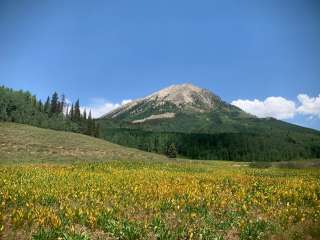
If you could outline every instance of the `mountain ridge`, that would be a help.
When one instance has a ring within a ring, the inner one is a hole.
[[[97,120],[100,124],[103,138],[112,142],[153,152],[166,153],[168,146],[173,143],[181,156],[197,159],[218,159],[252,161],[273,161],[315,158],[320,158],[320,132],[315,130],[302,127],[272,118],[259,118],[243,111],[239,108],[223,101],[220,97],[209,91],[189,84],[174,85],[156,92],[144,98],[136,100],[113,111],[102,118]]]
[[[100,117],[102,118],[122,120],[130,122],[142,122],[143,118],[146,121],[154,119],[152,116],[159,115],[166,116],[163,114],[174,113],[206,113],[211,112],[220,107],[228,108],[238,112],[242,112],[242,114],[248,114],[237,107],[225,102],[218,96],[209,90],[198,87],[188,83],[184,83],[170,86],[155,92],[143,98],[139,98],[116,109]],[[170,119],[174,116],[168,115]],[[145,113],[147,109],[149,113]]]

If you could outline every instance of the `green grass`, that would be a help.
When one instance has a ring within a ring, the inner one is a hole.
[[[111,160],[166,160],[165,156],[145,152],[138,150],[121,146],[99,139],[79,134],[67,132],[44,129],[21,124],[2,122],[0,122],[0,164],[33,163],[64,163],[91,162],[99,162]]]

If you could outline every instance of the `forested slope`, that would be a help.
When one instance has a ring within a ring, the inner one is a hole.
[[[94,136],[99,136],[99,127],[91,116],[91,112],[87,115],[86,111],[81,112],[79,100],[76,101],[74,105],[70,105],[66,104],[66,99],[64,95],[59,96],[58,93],[54,92],[51,98],[49,96],[44,103],[34,95],[27,91],[18,91],[2,86],[0,89],[0,121],[23,123],[43,128],[76,132]]]
[[[171,144],[175,144],[178,154],[185,157],[195,159],[216,159],[246,161],[274,161],[304,159],[320,158],[320,133],[309,129],[305,129],[294,126],[283,128],[275,127],[267,132],[267,129],[262,129],[256,128],[251,131],[212,133],[213,134],[197,133],[167,132],[147,131],[139,129],[119,128],[108,128],[102,124],[102,136],[109,141],[123,145],[136,148],[147,151],[161,153],[166,153]]]

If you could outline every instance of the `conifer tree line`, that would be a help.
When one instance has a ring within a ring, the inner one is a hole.
[[[277,136],[246,132],[242,133],[218,133],[214,134],[194,133],[164,132],[146,131],[139,129],[117,128],[110,128],[101,124],[101,137],[109,141],[122,145],[150,152],[154,152],[162,154],[166,154],[169,158],[175,158],[177,155],[192,159],[249,161],[279,161],[283,160],[287,161],[292,160],[303,159],[320,158],[320,138],[307,138],[303,139],[293,138],[281,134]]]
[[[87,114],[86,110],[81,111],[80,106],[80,101],[78,100],[73,104],[67,104],[65,95],[60,95],[55,91],[50,98],[49,96],[44,103],[36,98],[36,96],[27,91],[18,91],[2,86],[0,89],[0,121],[7,121],[28,124],[40,127],[81,133],[92,136],[99,137],[99,126],[92,117],[91,111]]]

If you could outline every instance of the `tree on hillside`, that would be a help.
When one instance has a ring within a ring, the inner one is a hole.
[[[75,104],[74,107],[74,121],[79,122],[81,118],[80,106],[79,99],[78,99]]]
[[[86,109],[84,109],[83,114],[83,120],[86,121],[87,120]]]
[[[177,154],[177,152],[176,147],[174,143],[171,143],[168,148],[166,154],[169,158],[176,158]]]
[[[74,106],[72,103],[69,115],[71,121],[72,120],[73,122],[74,118]]]
[[[39,100],[37,106],[38,110],[41,112],[43,112],[43,104],[41,100]]]
[[[0,120],[7,121],[8,117],[7,112],[7,106],[3,103],[4,104],[0,105]],[[1,98],[0,100],[1,102]]]
[[[92,136],[99,138],[100,134],[100,125],[98,122],[96,125],[93,119],[94,133],[94,135]]]
[[[32,107],[36,108],[38,103],[37,100],[36,95],[32,95],[34,96],[31,96],[31,101]]]
[[[46,101],[44,105],[44,111],[45,113],[49,113],[50,111],[50,97],[48,96]]]
[[[51,99],[51,107],[50,111],[51,115],[59,112],[59,100],[58,93],[56,92],[54,92]]]
[[[85,134],[89,135],[94,136],[95,126],[94,120],[92,118],[91,110],[90,110],[88,115],[87,124],[87,133]]]
[[[17,91],[4,87],[0,87],[0,121],[8,121],[26,124],[46,128],[76,132],[94,136],[99,136],[99,126],[97,129],[90,113],[88,118],[86,110],[81,114],[79,99],[75,104],[71,106],[71,111],[66,103],[66,99],[64,95],[61,95],[60,100],[58,93],[54,92],[51,98],[49,96],[44,103],[29,92]]]
[[[59,103],[59,110],[58,108],[59,113],[63,113],[64,108],[66,104],[66,101],[65,96],[66,95],[62,94],[60,99],[61,99]]]

